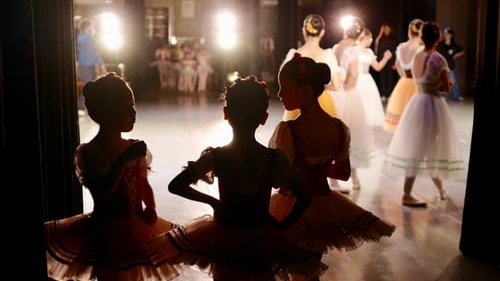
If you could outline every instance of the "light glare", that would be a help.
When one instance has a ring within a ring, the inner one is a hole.
[[[344,30],[351,26],[354,18],[352,15],[347,15],[343,17],[342,17],[340,21],[340,24],[341,26]]]

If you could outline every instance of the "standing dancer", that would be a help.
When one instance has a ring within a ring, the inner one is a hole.
[[[440,28],[435,22],[425,22],[422,27],[422,40],[425,46],[423,51],[416,54],[413,60],[412,72],[416,83],[416,92],[410,99],[403,112],[399,123],[387,150],[387,155],[384,165],[384,171],[388,174],[398,171],[403,171],[405,175],[403,190],[402,204],[411,207],[427,207],[427,202],[419,200],[412,195],[413,187],[417,174],[428,173],[437,189],[440,200],[447,200],[447,192],[443,184],[442,179],[454,176],[463,176],[464,168],[464,162],[458,139],[447,103],[439,92],[450,92],[447,61],[436,49],[440,39]]]
[[[281,66],[281,67],[292,58],[296,53],[300,53],[302,56],[309,57],[318,62],[326,63],[331,68],[331,83],[325,86],[325,91],[318,97],[321,107],[329,114],[333,117],[337,117],[337,113],[334,101],[328,91],[334,91],[340,88],[340,79],[338,75],[338,64],[337,59],[330,48],[325,49],[320,46],[320,42],[325,34],[325,21],[322,16],[315,14],[309,14],[303,21],[302,33],[306,42],[297,49],[291,48],[288,52]],[[300,113],[299,109],[291,110],[285,110],[283,120],[291,120],[296,118]]]
[[[338,117],[349,127],[351,134],[350,152],[351,164],[351,177],[353,189],[360,189],[361,185],[357,171],[358,168],[369,168],[376,149],[373,132],[373,128],[370,126],[366,117],[365,108],[358,89],[358,78],[361,70],[359,68],[359,47],[357,43],[359,39],[363,34],[365,28],[364,23],[361,19],[354,17],[350,25],[344,31],[344,38],[338,43],[333,46],[333,51],[339,62],[340,69],[346,74],[340,90],[334,93],[334,99],[337,105]],[[330,179],[330,183],[334,188],[340,185],[336,179]]]
[[[386,109],[386,113],[383,127],[385,131],[393,133],[398,124],[405,106],[411,97],[415,93],[416,88],[411,69],[415,55],[419,52],[423,50],[424,46],[420,37],[420,32],[423,25],[423,21],[419,19],[413,19],[408,26],[408,40],[399,44],[396,51],[396,68],[400,76],[400,77],[393,90],[389,99]]]

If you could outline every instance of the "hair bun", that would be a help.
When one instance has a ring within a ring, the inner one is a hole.
[[[357,39],[362,33],[365,27],[364,21],[361,19],[357,17],[353,17],[351,22],[350,24],[344,31],[346,36],[353,39]]]
[[[313,36],[318,36],[320,33],[325,27],[325,22],[322,16],[315,14],[310,14],[304,19],[303,26],[307,34]]]
[[[422,27],[424,23],[424,21],[420,19],[413,19],[409,24],[409,29],[411,33],[415,35],[419,35],[421,31]]]

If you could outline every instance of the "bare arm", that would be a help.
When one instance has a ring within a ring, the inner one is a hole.
[[[444,70],[440,72],[439,77],[439,89],[441,92],[445,92],[449,93],[450,91],[450,85],[454,84],[452,83],[454,82],[450,80],[448,76],[448,71],[446,70]]]
[[[455,59],[464,55],[465,53],[465,51],[463,50],[459,52],[458,52],[453,55],[454,60]]]
[[[168,190],[172,193],[194,201],[205,203],[211,206],[215,211],[219,203],[219,200],[207,194],[200,192],[191,186],[196,183],[206,175],[210,170],[210,164],[213,160],[213,154],[205,154],[200,157],[196,162],[189,162],[188,166],[176,176],[171,181],[168,186]]]
[[[390,50],[385,50],[383,58],[379,61],[378,61],[375,59],[372,61],[371,66],[374,70],[379,71],[383,68],[392,57],[392,54]]]

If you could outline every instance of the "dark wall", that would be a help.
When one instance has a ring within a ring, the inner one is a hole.
[[[489,153],[488,148],[494,148],[498,145],[496,139],[490,136],[492,125],[489,113],[498,105],[498,98],[500,91],[500,73],[499,69],[500,61],[500,19],[500,11],[499,2],[494,0],[479,1],[478,18],[485,19],[484,23],[477,26],[477,32],[484,43],[479,50],[478,75],[478,80],[474,104],[474,117],[467,183],[462,222],[462,228],[459,249],[467,257],[483,260],[500,268],[500,230],[496,222],[500,212],[500,206],[498,202],[500,191],[496,182],[497,165],[485,165],[484,160]],[[491,216],[493,221],[489,223],[478,218]]]
[[[72,162],[73,152],[79,141],[78,120],[76,106],[76,96],[75,65],[73,47],[72,1],[62,0],[52,1],[13,1],[3,2],[0,11],[0,116],[3,203],[4,225],[9,231],[3,231],[5,241],[11,247],[6,247],[7,261],[3,268],[18,272],[23,280],[43,280],[46,275],[46,266],[43,229],[43,221],[49,218],[59,218],[81,213],[82,209],[82,191],[75,178]]]

